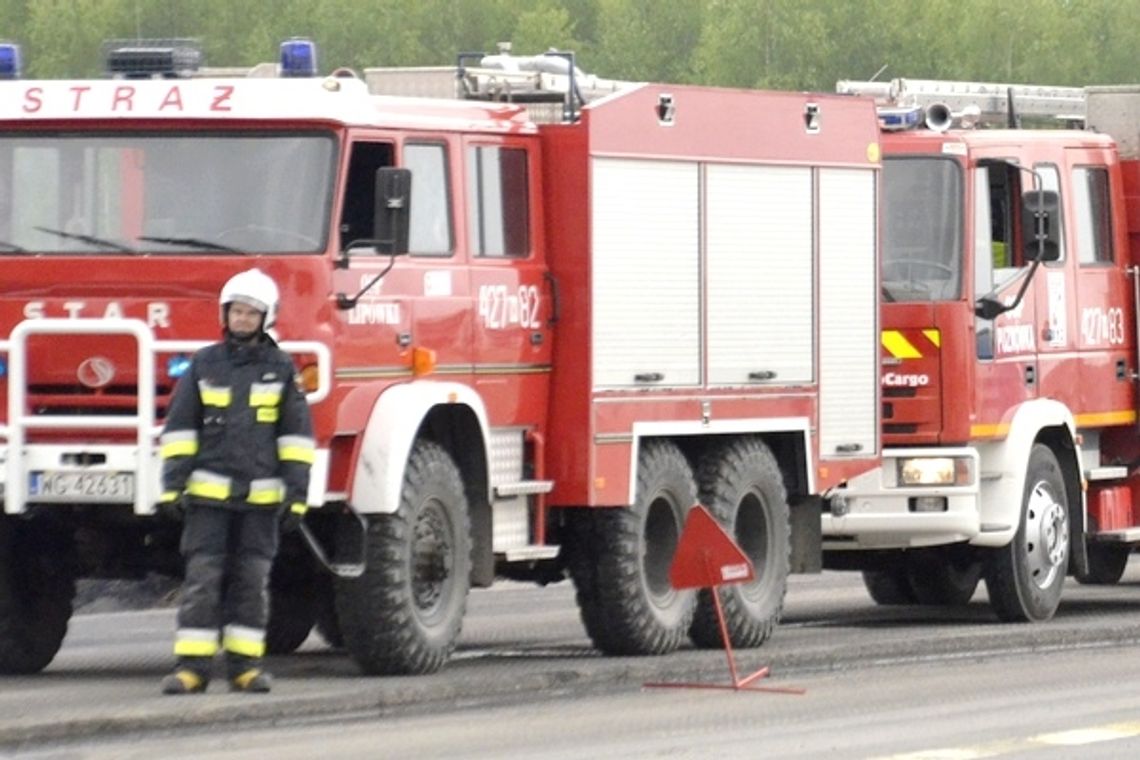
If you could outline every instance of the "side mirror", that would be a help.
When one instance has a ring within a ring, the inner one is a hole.
[[[1026,260],[1045,262],[1057,261],[1060,257],[1060,233],[1059,198],[1057,192],[1048,190],[1033,190],[1022,194],[1022,209],[1024,252]]]
[[[408,252],[411,187],[411,171],[405,168],[383,167],[377,170],[375,185],[375,202],[373,224],[373,237],[381,253],[402,254]]]

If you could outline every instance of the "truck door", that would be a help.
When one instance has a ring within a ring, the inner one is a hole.
[[[472,360],[471,341],[472,303],[467,279],[456,266],[448,146],[444,139],[407,140],[396,162],[396,140],[362,139],[352,141],[338,227],[341,251],[349,248],[346,267],[334,269],[334,286],[337,292],[356,296],[389,265],[391,257],[371,246],[351,247],[351,241],[373,239],[376,169],[401,164],[413,172],[408,256],[398,258],[391,270],[359,296],[359,300],[350,308],[340,310],[343,335],[338,370],[344,378],[361,380],[410,377],[413,348],[420,347],[435,351],[437,371],[449,373],[470,373]]]
[[[465,141],[463,149],[466,244],[476,313],[474,335],[475,382],[495,426],[528,427],[544,423],[551,357],[550,323],[551,307],[541,233],[537,152],[532,150],[536,143],[527,139],[478,136]]]
[[[1113,225],[1113,214],[1123,212],[1113,202],[1111,173],[1107,158],[1100,150],[1067,150],[1066,171],[1071,185],[1072,237],[1075,249],[1078,328],[1075,338],[1079,359],[1078,404],[1075,408],[1080,426],[1125,424],[1134,420],[1134,385],[1131,379],[1130,351],[1126,348],[1135,344],[1131,329],[1134,323],[1131,284],[1121,260],[1127,242],[1113,230],[1124,230],[1125,224]],[[1115,186],[1121,187],[1118,174]]]
[[[991,320],[976,318],[976,374],[974,386],[976,418],[971,425],[970,437],[974,439],[1001,437],[1004,433],[1001,425],[1007,409],[1037,395],[1036,326],[1036,290],[1030,286],[1019,306]],[[973,233],[975,272],[975,299],[987,296],[1005,303],[1011,303],[1029,274],[1021,247],[1019,212],[1023,173],[1015,166],[1000,160],[972,169]]]

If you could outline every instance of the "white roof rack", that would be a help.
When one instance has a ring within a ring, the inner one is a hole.
[[[1071,87],[1023,85],[961,81],[904,79],[900,78],[885,82],[864,82],[843,80],[837,83],[836,91],[842,94],[873,96],[879,104],[897,107],[943,105],[955,114],[968,113],[975,108],[980,112],[980,122],[989,125],[1007,122],[1010,111],[1010,96],[1013,100],[1013,111],[1018,117],[1027,116],[1037,119],[1054,119],[1073,124],[1083,124],[1086,113],[1084,88]]]

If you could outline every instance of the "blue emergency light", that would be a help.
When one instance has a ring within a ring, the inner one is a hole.
[[[20,78],[21,74],[21,57],[19,45],[3,41],[0,45],[0,79],[7,80],[12,80]]]
[[[169,358],[167,364],[167,376],[172,379],[177,379],[183,376],[189,370],[191,363],[191,359],[185,355],[177,355]]]
[[[886,131],[897,131],[917,128],[923,119],[923,109],[917,105],[912,107],[881,107],[877,109],[878,120],[881,128]]]
[[[280,76],[285,77],[312,77],[317,75],[317,53],[315,43],[310,40],[302,38],[293,38],[282,43],[280,47]]]

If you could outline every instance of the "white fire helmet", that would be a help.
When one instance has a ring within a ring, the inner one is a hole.
[[[265,316],[262,327],[266,332],[275,325],[279,303],[279,291],[273,280],[259,269],[254,268],[237,274],[230,278],[223,287],[219,298],[220,316],[224,327],[226,307],[229,303],[240,302],[261,311]]]

